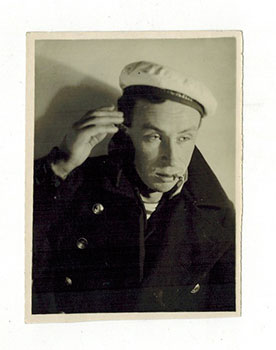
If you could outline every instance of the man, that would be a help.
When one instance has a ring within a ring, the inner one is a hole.
[[[216,107],[216,101],[208,89],[201,84],[169,68],[150,62],[136,62],[124,67],[120,77],[120,84],[124,93],[118,101],[118,112],[114,106],[105,107],[89,112],[79,121],[75,123],[59,148],[54,148],[50,154],[36,162],[34,179],[33,300],[32,313],[130,312],[179,311],[235,311],[235,224],[233,207],[212,171],[195,145],[202,118],[213,113]],[[89,159],[90,151],[110,133],[114,135],[109,146],[109,155]]]

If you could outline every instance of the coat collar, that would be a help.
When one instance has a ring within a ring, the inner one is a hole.
[[[215,207],[219,208],[229,206],[229,201],[218,180],[196,146],[188,169],[188,179],[185,183],[181,191],[180,195],[184,196],[187,192],[196,206],[200,207],[204,206],[211,207]],[[139,180],[136,173],[133,170],[131,158],[122,158],[120,154],[114,154],[108,158],[108,165],[103,173],[102,184],[105,190],[127,198],[134,198],[138,187]]]
[[[206,161],[196,146],[188,169],[189,174],[189,178],[185,186],[189,192],[194,201],[194,204],[198,206],[221,207],[229,206],[230,201],[224,191],[217,178]]]

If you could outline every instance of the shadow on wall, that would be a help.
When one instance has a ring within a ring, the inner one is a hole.
[[[34,155],[36,159],[46,155],[54,146],[58,146],[61,142],[67,130],[75,121],[79,119],[89,110],[104,106],[116,105],[120,91],[60,63],[41,57],[36,57],[35,106],[36,115],[35,126]],[[111,136],[107,136],[107,138],[92,151],[91,156],[95,156],[107,153],[107,146]]]

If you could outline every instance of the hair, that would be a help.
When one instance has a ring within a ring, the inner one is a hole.
[[[165,102],[166,98],[162,97],[155,92],[151,89],[150,90],[143,87],[136,86],[135,89],[126,88],[123,93],[123,95],[117,100],[118,110],[124,113],[124,124],[128,127],[130,127],[132,122],[133,114],[133,110],[137,101],[142,99],[145,100],[149,101],[151,103],[159,104]]]
[[[183,97],[178,97],[179,94],[172,91],[162,89],[150,86],[140,85],[133,85],[135,86],[130,86],[124,89],[123,94],[117,101],[118,110],[124,113],[124,126],[130,127],[132,123],[134,106],[137,101],[143,99],[155,104],[159,104],[164,102],[167,100],[172,100],[178,102],[182,102]],[[186,97],[185,104],[195,109],[199,112],[201,116],[199,126],[200,127],[203,115],[204,115],[204,108],[201,104],[196,101]]]

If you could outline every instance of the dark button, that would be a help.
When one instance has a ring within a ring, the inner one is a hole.
[[[102,281],[102,286],[105,287],[106,287],[110,286],[110,282],[108,281],[104,281],[103,283]]]
[[[161,299],[163,296],[163,290],[158,290],[154,292],[153,291],[153,296],[157,299]]]
[[[104,206],[100,203],[95,203],[92,208],[92,212],[96,215],[101,214],[104,210]]]
[[[69,286],[72,285],[72,279],[68,277],[66,277],[65,280],[65,284]]]
[[[55,179],[54,181],[54,185],[55,187],[59,187],[61,183],[59,179]]]
[[[192,289],[190,293],[192,294],[196,294],[200,289],[200,284],[196,284],[193,289]]]
[[[83,237],[82,237],[78,239],[76,243],[77,247],[80,249],[85,249],[87,247],[88,243],[87,239]]]
[[[153,295],[157,303],[158,303],[162,306],[163,306],[164,308],[165,304],[163,300],[164,295],[163,294],[163,290],[161,289],[159,290],[158,290],[154,292],[153,291]]]

